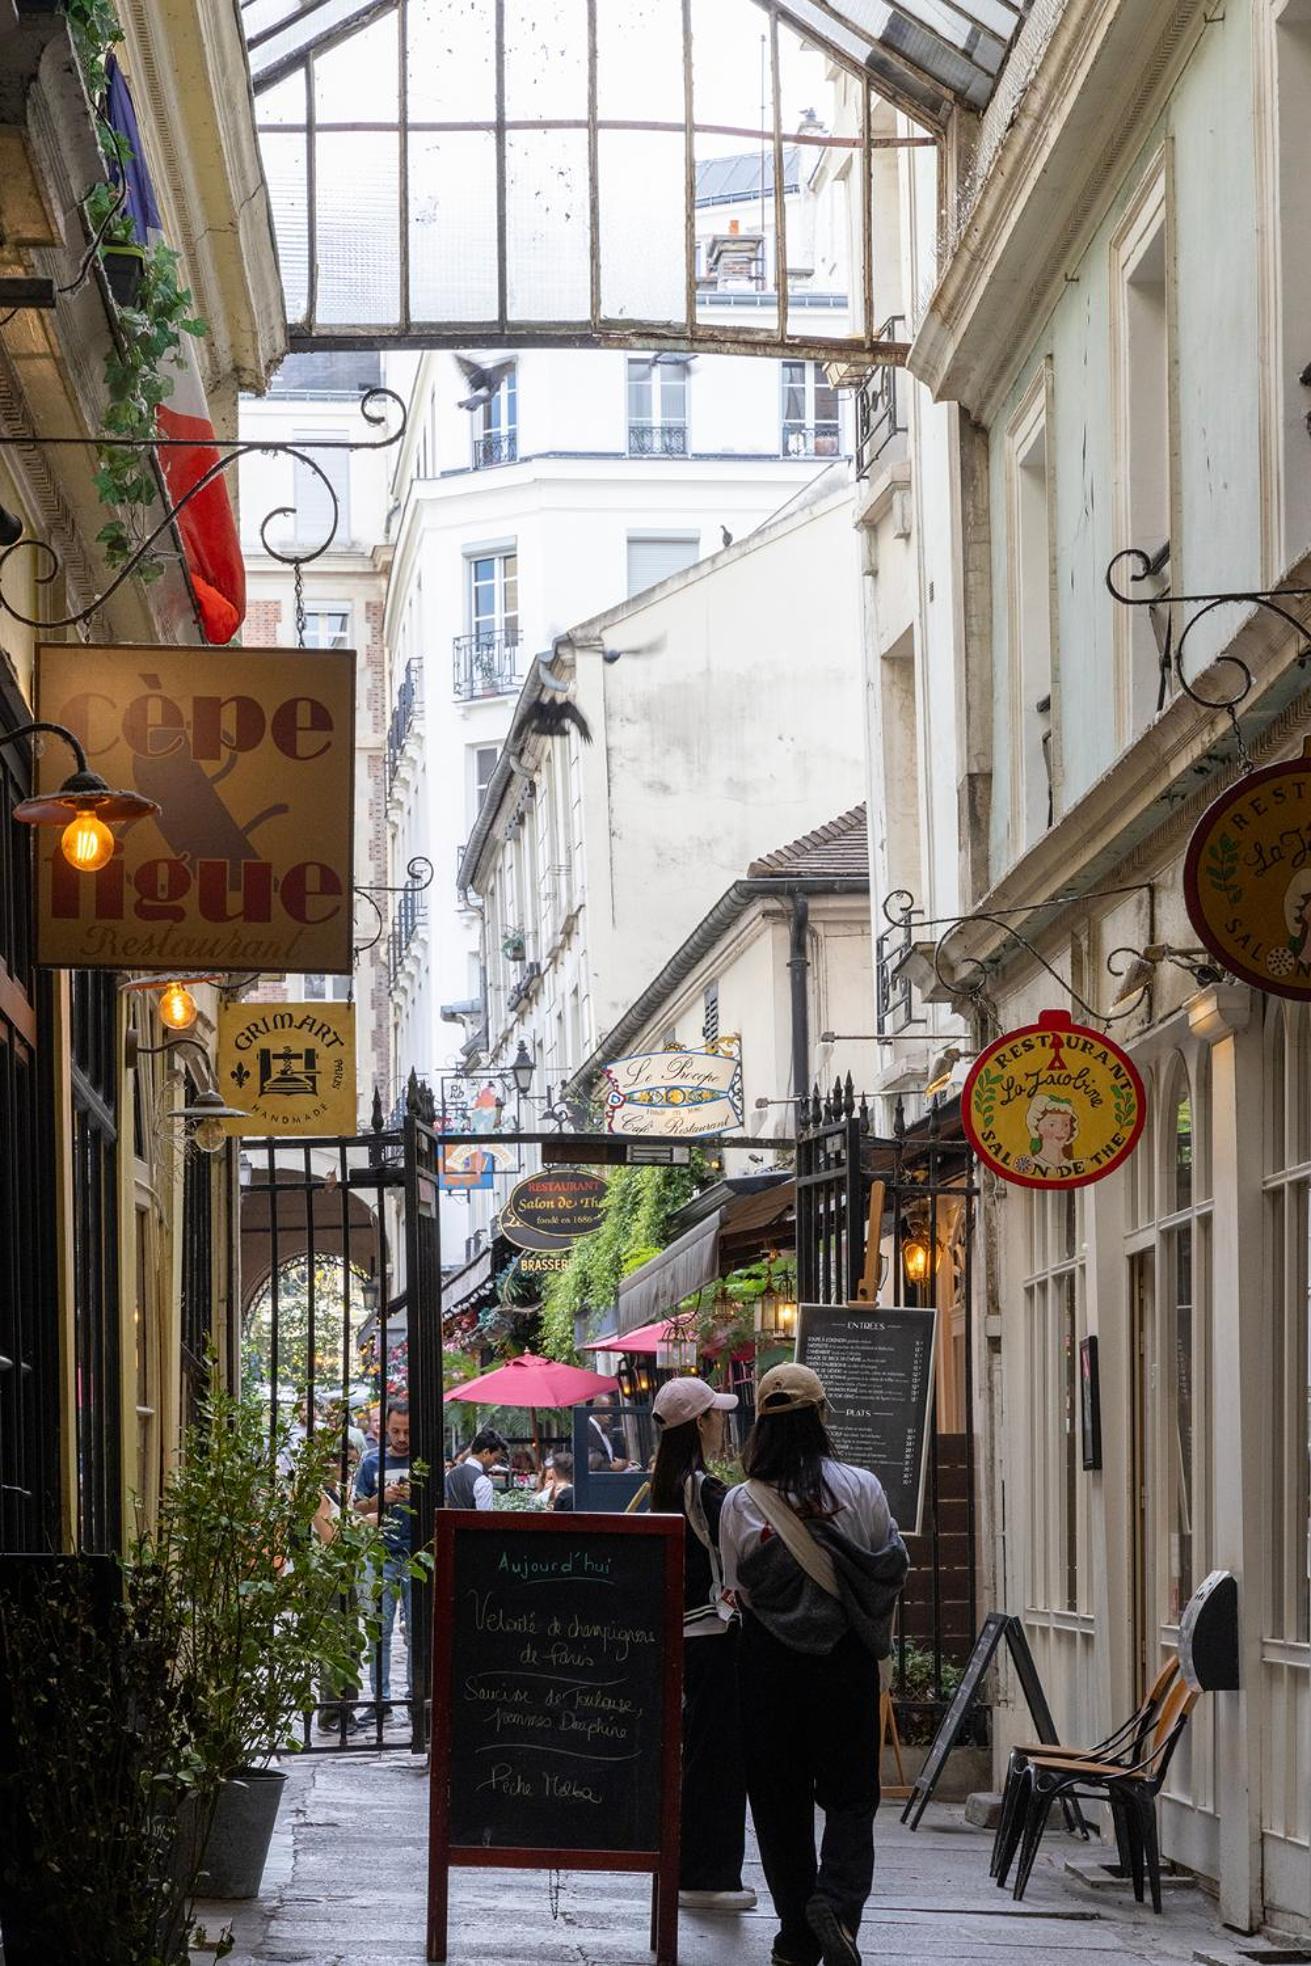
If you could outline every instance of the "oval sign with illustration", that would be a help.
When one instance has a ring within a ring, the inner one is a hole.
[[[1087,1185],[1113,1172],[1135,1149],[1146,1119],[1146,1098],[1142,1078],[1121,1047],[1093,1029],[1075,1023],[1062,1011],[1047,1011],[1032,1025],[1006,1034],[981,1053],[967,1077],[962,1096],[962,1118],[966,1134],[979,1158],[1007,1181],[1034,1188],[1061,1189]]]
[[[500,1214],[500,1232],[517,1247],[537,1251],[558,1251],[600,1226],[606,1182],[598,1177],[569,1168],[530,1175],[516,1184]]]
[[[1186,909],[1199,939],[1231,973],[1263,991],[1301,1000],[1311,999],[1311,739],[1300,757],[1250,772],[1209,806],[1190,838],[1184,874]]]

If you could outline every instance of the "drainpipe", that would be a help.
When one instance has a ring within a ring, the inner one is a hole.
[[[791,1031],[793,1099],[799,1102],[809,1091],[808,971],[810,966],[807,945],[809,903],[804,892],[793,889],[791,896],[790,952],[788,961],[791,991]]]

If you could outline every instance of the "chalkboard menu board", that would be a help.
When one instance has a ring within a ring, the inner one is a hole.
[[[796,1360],[818,1373],[828,1395],[830,1432],[842,1458],[876,1473],[884,1486],[893,1517],[905,1534],[921,1532],[934,1380],[936,1309],[801,1305],[798,1317]]]
[[[451,1511],[438,1513],[433,1726],[429,1959],[445,1959],[447,1869],[453,1865],[494,1863],[509,1867],[646,1869],[659,1876],[667,1901],[661,1958],[671,1957],[676,1925],[682,1642],[682,1518],[677,1516],[527,1515]]]

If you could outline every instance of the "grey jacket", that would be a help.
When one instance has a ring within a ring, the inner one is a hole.
[[[842,1595],[836,1599],[805,1573],[779,1537],[766,1537],[739,1563],[738,1580],[748,1593],[751,1612],[787,1647],[803,1654],[827,1654],[850,1629],[876,1660],[890,1656],[893,1617],[909,1566],[908,1552],[895,1525],[881,1551],[867,1552],[832,1524],[820,1518],[808,1521],[807,1527],[832,1558]]]

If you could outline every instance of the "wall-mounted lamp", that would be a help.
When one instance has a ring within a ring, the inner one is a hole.
[[[375,1271],[373,1269],[361,1284],[361,1299],[366,1313],[371,1315],[377,1312],[380,1303],[381,1287]]]
[[[644,1404],[651,1399],[655,1387],[650,1364],[643,1358],[634,1355],[621,1360],[615,1375],[621,1397],[631,1403]]]
[[[1201,989],[1224,981],[1225,972],[1207,957],[1207,952],[1199,948],[1174,946],[1158,943],[1146,945],[1140,952],[1128,946],[1113,949],[1107,957],[1107,968],[1111,975],[1119,979],[1119,987],[1110,1007],[1115,1009],[1143,993],[1155,979],[1156,969],[1166,961],[1190,975]],[[1117,967],[1116,959],[1125,956],[1132,958],[1126,968]]]
[[[198,1093],[192,1101],[168,1114],[168,1118],[181,1120],[190,1126],[190,1137],[201,1152],[212,1155],[221,1150],[227,1137],[226,1120],[248,1118],[247,1110],[229,1106],[216,1088],[211,1087]],[[158,1046],[142,1046],[134,1030],[128,1030],[125,1049],[125,1059],[128,1069],[134,1069],[141,1055],[157,1055],[188,1047],[195,1050],[209,1063],[208,1053],[199,1041],[183,1037],[170,1039]]]
[[[156,1007],[161,1020],[168,1029],[179,1032],[189,1030],[197,1020],[198,1008],[191,985],[198,983],[221,983],[225,979],[219,975],[183,973],[173,978],[138,978],[120,985],[124,991],[134,993],[157,992]]]
[[[917,1231],[903,1238],[901,1246],[901,1255],[903,1272],[907,1285],[918,1288],[928,1280],[933,1265],[933,1249],[927,1234]]]
[[[797,1310],[793,1281],[790,1271],[783,1269],[775,1273],[771,1266],[767,1272],[765,1288],[756,1302],[755,1326],[757,1338],[764,1344],[773,1346],[789,1344],[795,1339]]]
[[[74,753],[76,768],[56,793],[31,797],[14,806],[13,818],[30,825],[57,825],[62,827],[61,850],[69,864],[81,872],[97,872],[113,857],[116,842],[112,827],[160,812],[158,803],[132,791],[112,790],[100,775],[88,769],[85,750],[72,732],[60,724],[36,720],[0,736],[0,747],[43,732],[60,737]]]
[[[521,1037],[515,1056],[510,1065],[510,1073],[517,1091],[521,1096],[527,1095],[530,1090],[535,1070],[535,1062]]]

